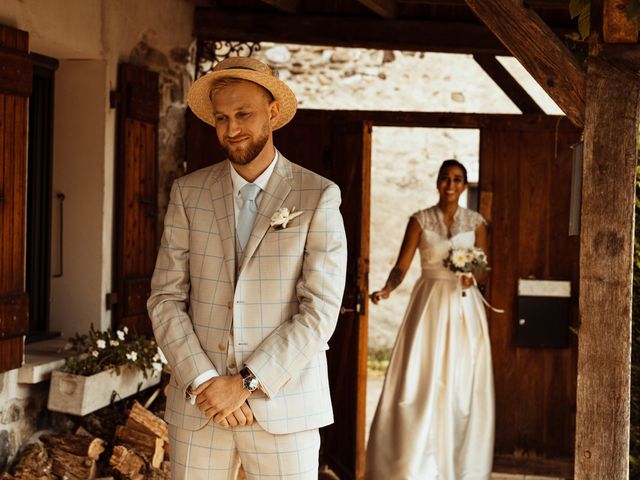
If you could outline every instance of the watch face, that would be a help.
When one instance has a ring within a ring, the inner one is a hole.
[[[255,377],[251,376],[244,378],[243,381],[244,387],[248,390],[252,392],[256,390],[258,386],[258,381]]]

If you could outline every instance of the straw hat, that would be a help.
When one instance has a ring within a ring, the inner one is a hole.
[[[297,107],[297,101],[295,95],[287,85],[279,79],[270,67],[256,59],[244,57],[232,57],[219,62],[212,71],[203,76],[193,83],[188,93],[188,104],[197,117],[215,127],[215,123],[210,96],[211,89],[215,81],[225,78],[236,78],[253,82],[267,89],[279,103],[280,109],[273,128],[275,130],[287,124],[294,117]]]

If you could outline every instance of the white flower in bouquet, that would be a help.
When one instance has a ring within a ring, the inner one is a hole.
[[[126,354],[126,358],[130,360],[135,362],[136,361],[138,356],[137,352],[133,351]]]
[[[451,261],[454,266],[458,268],[463,269],[468,262],[469,261],[468,257],[468,253],[461,249],[455,249],[451,254]]]
[[[471,247],[469,248],[452,248],[449,250],[449,254],[443,261],[443,265],[451,271],[457,274],[461,274],[470,275],[475,272],[483,272],[487,270],[487,259],[486,255],[481,248],[475,247]]]

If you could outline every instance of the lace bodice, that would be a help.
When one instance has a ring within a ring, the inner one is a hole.
[[[487,223],[481,214],[459,206],[454,216],[449,236],[445,225],[443,211],[436,205],[414,213],[411,217],[416,219],[423,230],[419,245],[420,256],[422,269],[446,271],[441,262],[447,255],[451,247],[472,247],[475,243],[475,231],[479,225]]]

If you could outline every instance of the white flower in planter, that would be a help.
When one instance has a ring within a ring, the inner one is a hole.
[[[91,352],[92,356],[97,357],[99,356],[99,352],[96,350],[95,350]]]
[[[110,340],[110,346],[114,346],[114,347],[119,345],[119,341],[117,340]]]
[[[121,330],[117,330],[116,334],[120,340],[124,341],[125,337],[125,332],[124,332]]]
[[[137,352],[133,351],[126,354],[127,359],[128,359],[135,362],[137,359]]]
[[[100,339],[98,340],[97,340],[96,344],[99,349],[103,349],[106,348],[106,344],[105,340],[101,339]]]

